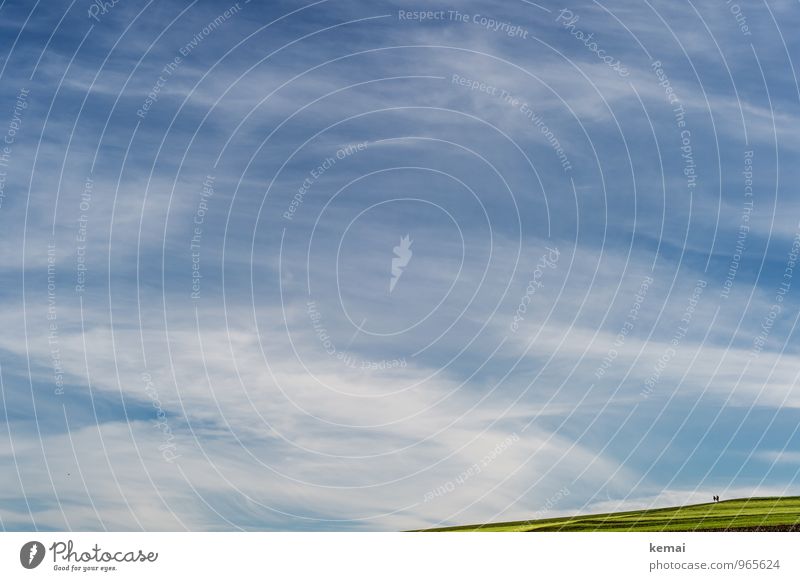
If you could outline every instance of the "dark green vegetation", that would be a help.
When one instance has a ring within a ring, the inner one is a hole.
[[[430,531],[458,531],[521,532],[557,532],[630,531],[644,532],[649,531],[800,531],[800,497],[763,497],[728,500],[720,502],[657,509],[522,521],[432,529]]]

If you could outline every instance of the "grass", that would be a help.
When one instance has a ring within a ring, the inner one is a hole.
[[[800,530],[800,497],[759,497],[729,500],[718,502],[656,509],[521,521],[430,529],[428,531],[458,531],[471,532],[476,531],[499,532],[556,532],[639,531],[685,531],[770,530],[775,531]]]

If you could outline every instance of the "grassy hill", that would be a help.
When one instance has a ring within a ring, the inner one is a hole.
[[[526,532],[537,532],[652,531],[800,531],[800,497],[763,497],[728,500],[721,502],[636,511],[599,514],[536,520],[428,529],[432,531],[451,531]]]

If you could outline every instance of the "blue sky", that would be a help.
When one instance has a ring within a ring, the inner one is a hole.
[[[791,2],[660,2],[492,3],[135,1],[75,2],[0,2],[0,301],[0,423],[0,526],[7,530],[386,530],[653,506],[764,494],[798,494],[800,395],[797,384],[800,203],[792,191],[798,176],[798,8]]]

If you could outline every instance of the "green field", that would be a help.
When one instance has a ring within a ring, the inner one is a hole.
[[[525,532],[535,532],[656,531],[800,531],[800,497],[760,497],[729,500],[712,503],[636,511],[611,513],[522,521],[428,529],[430,531],[450,531]]]

